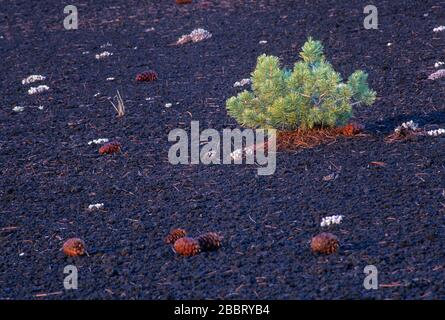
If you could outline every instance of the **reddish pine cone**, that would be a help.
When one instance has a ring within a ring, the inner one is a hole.
[[[360,125],[355,123],[351,123],[341,128],[342,134],[346,136],[352,136],[357,134],[363,131],[363,126]]]
[[[311,244],[311,248],[315,253],[330,254],[336,252],[338,249],[340,244],[338,238],[334,235],[330,233],[320,233],[320,234],[312,238]]]
[[[146,72],[141,73],[136,76],[136,81],[147,81],[145,82],[156,81],[158,78],[158,76],[156,72],[151,70]]]
[[[175,241],[174,246],[174,248],[175,252],[181,255],[186,256],[192,256],[197,254],[201,252],[200,246],[198,241],[192,238],[188,237],[184,237]]]
[[[192,0],[176,0],[176,3],[179,4],[188,4],[192,3]]]
[[[177,240],[186,236],[187,232],[183,229],[178,228],[170,231],[170,232],[164,240],[165,243],[168,244],[174,244],[176,241]]]
[[[111,142],[102,146],[99,150],[99,152],[101,155],[106,154],[110,154],[119,152],[121,149],[121,144],[118,142]]]
[[[81,239],[77,238],[69,238],[63,245],[63,251],[66,255],[71,257],[84,255],[86,252],[85,248],[85,244]]]
[[[219,249],[221,246],[222,237],[218,234],[214,232],[210,232],[203,234],[198,237],[197,240],[200,246],[202,251],[213,251]]]

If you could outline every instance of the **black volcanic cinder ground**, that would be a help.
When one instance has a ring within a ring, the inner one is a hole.
[[[383,140],[398,124],[412,119],[422,125],[445,126],[444,82],[427,80],[436,62],[445,59],[444,45],[445,33],[434,33],[432,29],[444,23],[444,3],[437,0],[413,1],[374,1],[379,11],[379,30],[363,29],[363,8],[370,1],[224,1],[214,2],[194,0],[194,4],[178,6],[172,1],[138,1],[134,0],[78,1],[79,31],[63,30],[65,1],[0,1],[0,90],[0,299],[34,299],[40,294],[53,293],[46,298],[162,299],[445,299],[444,276],[445,195],[444,137],[423,137],[407,142],[388,144]],[[247,165],[217,166],[174,166],[168,163],[168,132],[175,128],[189,128],[191,120],[199,120],[202,128],[234,128],[239,125],[226,114],[225,100],[239,92],[232,83],[249,76],[260,53],[276,54],[289,68],[298,58],[299,49],[309,35],[323,42],[328,60],[346,77],[356,69],[368,71],[370,85],[379,95],[373,107],[356,107],[354,119],[365,125],[369,135],[297,152],[282,152],[277,155],[277,172],[271,176],[257,176],[256,167]],[[225,236],[222,249],[187,258],[177,256],[162,241],[172,227],[182,227],[193,235],[206,231],[218,231]],[[315,256],[308,245],[312,236],[322,231],[319,224],[323,216],[342,214],[345,218],[342,224],[328,229],[342,241],[339,252],[329,256]],[[60,250],[65,239],[75,236],[84,239],[90,256],[67,259]],[[20,81],[32,73],[46,75],[50,91],[31,97]],[[100,157],[97,146],[88,146],[87,141],[104,137],[122,142],[122,153]],[[176,47],[170,44],[199,26],[214,34],[210,40]],[[63,268],[71,263],[79,268],[79,290],[63,290]],[[364,266],[372,264],[378,268],[380,289],[367,291],[363,288]],[[115,95],[118,88],[127,106],[127,114],[119,120],[107,98]],[[154,69],[160,78],[156,82],[136,83],[135,74]],[[19,114],[11,110],[15,106],[44,105],[44,110],[28,108]],[[88,204],[104,202],[105,210],[88,212]],[[93,57],[106,49],[114,55],[99,61]],[[336,180],[322,181],[333,170],[339,173]],[[372,161],[383,161],[386,166],[371,166]],[[109,42],[112,47],[99,48]]]

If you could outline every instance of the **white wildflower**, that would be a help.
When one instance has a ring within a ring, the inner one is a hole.
[[[388,48],[389,47],[392,46],[392,43],[388,42],[390,43],[387,43]]]
[[[95,144],[101,144],[108,143],[109,141],[109,139],[105,138],[98,138],[100,139],[95,139],[88,142],[88,145]]]
[[[22,80],[22,84],[24,85],[36,82],[37,81],[42,81],[46,79],[46,77],[41,75],[31,75],[26,78]]]
[[[441,66],[445,64],[444,62],[438,61],[440,62],[436,62],[434,66],[436,67],[434,68],[439,68]]]
[[[83,51],[82,54],[83,55],[89,54],[91,52],[87,51]]]
[[[329,216],[322,218],[321,224],[320,222],[321,227],[324,227],[329,226],[333,224],[339,224],[342,222],[343,218],[343,216],[341,215],[332,215],[334,216]]]
[[[113,81],[116,79],[113,77],[110,77],[106,78],[106,81]]]
[[[169,108],[172,107],[172,103],[166,103],[165,106],[165,108]]]
[[[394,129],[396,130],[393,130],[397,133],[403,130],[403,129],[407,130],[416,131],[418,128],[418,124],[410,120],[410,121],[402,123],[401,125]]]
[[[21,106],[15,106],[12,110],[15,112],[23,112],[25,108]]]
[[[439,128],[441,129],[431,130],[426,132],[427,135],[432,136],[438,136],[444,134],[445,134],[445,129]]]
[[[201,28],[200,28],[193,30],[190,34],[181,36],[177,41],[177,44],[184,44],[190,42],[199,42],[208,39],[212,37],[212,34],[206,30]]]
[[[28,90],[28,94],[31,95],[44,92],[49,90],[50,88],[48,86],[44,85],[41,85],[37,87],[32,87]]]
[[[208,39],[212,37],[212,34],[206,30],[201,28],[193,30],[190,34],[190,36],[193,42],[197,42],[202,41]]]
[[[247,147],[245,150],[246,155],[253,155],[255,150],[255,146],[249,146],[251,147]]]
[[[434,27],[433,32],[440,32],[445,30],[445,26],[440,26],[435,28]]]
[[[239,81],[235,82],[233,86],[236,87],[242,87],[246,85],[251,84],[251,79],[245,78],[247,79],[243,79]]]
[[[92,204],[88,206],[88,210],[92,211],[93,210],[99,210],[104,208],[104,203],[98,203],[96,204]]]
[[[113,45],[111,43],[107,42],[107,43],[100,46],[100,48],[103,48],[110,47]]]
[[[431,74],[428,78],[430,80],[434,80],[439,79],[445,77],[445,69],[441,69]]]
[[[242,148],[241,148],[234,150],[230,155],[233,160],[237,160],[242,159],[243,152]]]
[[[260,42],[259,40],[259,44],[266,44],[269,42],[265,40],[261,40]]]
[[[45,108],[43,107],[45,106],[41,105],[37,107],[39,110],[43,110]]]
[[[113,55],[114,54],[107,51],[105,51],[99,54],[96,54],[95,57],[97,60],[100,60]]]

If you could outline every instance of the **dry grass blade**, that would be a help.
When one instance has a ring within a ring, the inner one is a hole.
[[[110,102],[113,106],[117,113],[117,117],[121,117],[125,115],[125,105],[123,100],[119,91],[117,89],[117,94],[116,97],[115,95],[116,103],[110,100]]]

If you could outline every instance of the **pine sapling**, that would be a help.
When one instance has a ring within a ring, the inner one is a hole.
[[[377,94],[369,88],[367,82],[367,74],[360,70],[356,71],[348,78],[347,82],[343,82],[341,75],[333,69],[332,65],[326,61],[321,42],[309,38],[304,45],[300,54],[302,60],[295,63],[293,70],[281,69],[279,59],[274,56],[262,55],[258,57],[256,68],[252,74],[252,91],[244,91],[226,101],[228,114],[235,118],[242,126],[254,128],[272,128],[284,131],[290,131],[298,129],[307,130],[316,127],[324,128],[345,125],[352,116],[352,106],[358,104],[373,105]]]

